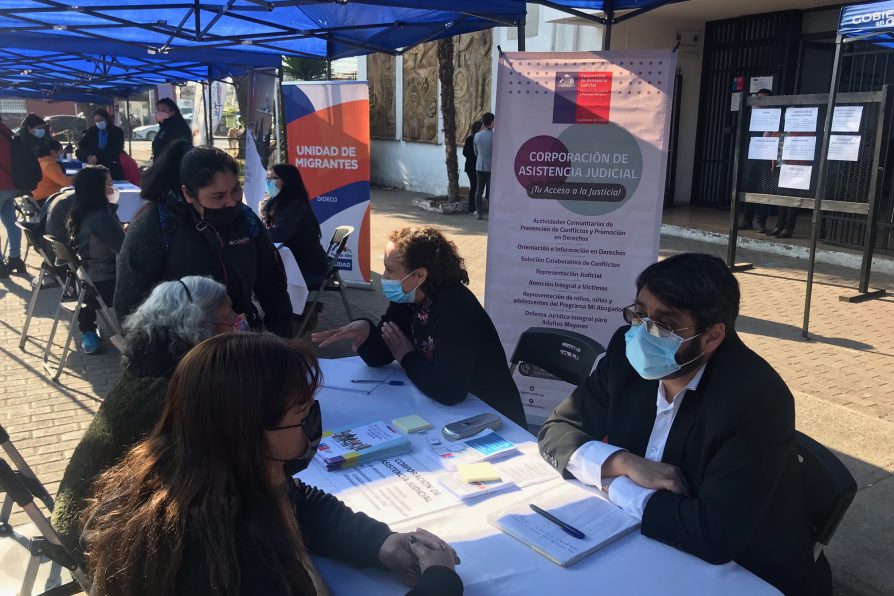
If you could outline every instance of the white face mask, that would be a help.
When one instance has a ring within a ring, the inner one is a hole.
[[[120,197],[120,191],[117,187],[113,187],[112,193],[107,196],[109,203],[113,204],[117,204]]]

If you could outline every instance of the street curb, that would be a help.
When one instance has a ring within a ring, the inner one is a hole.
[[[738,236],[737,247],[749,250],[792,258],[805,260],[809,259],[809,248],[790,244],[760,240]],[[728,245],[729,235],[703,230],[667,224],[661,224],[661,234],[669,236],[723,245]],[[854,269],[860,269],[862,259],[860,255],[837,251],[817,249],[815,262],[846,267]],[[894,274],[894,259],[877,256],[873,257],[872,271],[877,273]]]

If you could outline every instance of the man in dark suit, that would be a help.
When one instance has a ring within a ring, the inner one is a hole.
[[[638,276],[636,302],[623,312],[629,326],[618,329],[591,376],[556,408],[539,433],[540,454],[565,476],[606,490],[611,501],[642,520],[641,533],[718,565],[733,560],[787,594],[820,594],[832,592],[829,568],[824,556],[815,564],[812,552],[813,532],[805,508],[796,456],[793,396],[773,368],[743,344],[733,329],[739,306],[739,285],[723,261],[710,255],[680,254],[648,267]]]

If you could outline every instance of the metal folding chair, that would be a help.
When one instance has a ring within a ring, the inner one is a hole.
[[[43,288],[44,281],[49,276],[53,276],[61,287],[66,282],[56,275],[56,268],[52,260],[43,249],[39,237],[33,228],[33,224],[17,221],[16,225],[20,228],[26,241],[28,247],[33,247],[42,260],[38,276],[33,284],[32,294],[26,312],[26,316],[21,335],[19,345],[20,350],[23,350],[27,340],[29,327],[36,307],[40,292]],[[65,296],[64,289],[59,301]]]
[[[66,362],[70,349],[71,342],[74,336],[78,317],[87,296],[88,291],[92,291],[99,306],[97,313],[111,331],[113,336],[111,342],[116,343],[114,336],[120,336],[120,328],[114,313],[100,295],[86,270],[77,257],[66,244],[57,238],[48,235],[43,237],[49,242],[55,256],[57,266],[67,267],[70,272],[63,287],[63,297],[70,284],[74,284],[77,295],[66,341],[56,370],[52,377],[53,381],[57,381]],[[49,360],[52,345],[64,304],[61,299],[44,353],[43,360],[44,366],[48,372],[52,372]]]
[[[327,272],[323,283],[315,290],[314,297],[310,304],[310,308],[305,309],[306,315],[297,333],[297,337],[303,337],[306,328],[310,320],[314,318],[320,301],[322,290],[339,290],[343,305],[349,321],[354,319],[352,311],[348,300],[346,287],[340,275],[338,264],[339,258],[346,248],[348,239],[355,229],[353,226],[338,226],[334,231],[326,251],[327,257]]]

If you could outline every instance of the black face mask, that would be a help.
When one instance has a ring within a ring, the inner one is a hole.
[[[272,430],[279,430],[301,426],[307,440],[307,447],[304,453],[298,457],[287,460],[283,460],[284,471],[287,476],[291,477],[307,468],[316,453],[322,437],[322,423],[319,402],[315,400],[307,415],[300,424],[282,427],[278,427]]]
[[[226,227],[236,221],[242,212],[243,206],[240,204],[235,206],[211,209],[207,207],[203,208],[203,212],[202,219],[216,228]]]

